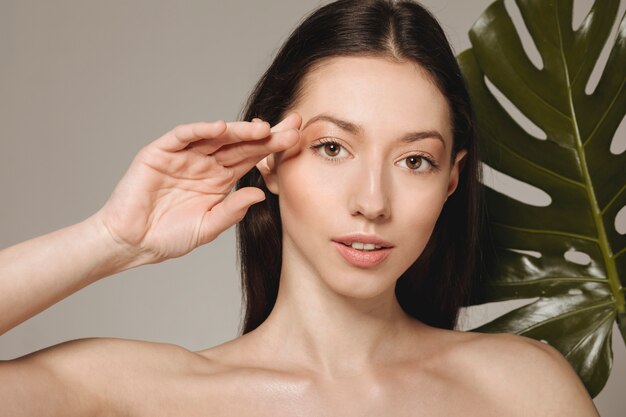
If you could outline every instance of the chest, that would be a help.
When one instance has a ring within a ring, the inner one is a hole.
[[[135,415],[156,416],[236,416],[240,417],[255,416],[323,417],[328,416],[367,417],[407,417],[500,416],[507,415],[502,405],[472,387],[464,387],[455,382],[436,377],[410,380],[396,380],[388,379],[383,382],[356,378],[336,381],[332,383],[320,384],[306,382],[243,378],[227,381],[206,381],[160,393],[160,400],[153,402],[154,409],[144,407]]]

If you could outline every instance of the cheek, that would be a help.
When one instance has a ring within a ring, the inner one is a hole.
[[[413,184],[413,188],[419,188],[419,191],[411,192],[407,192],[408,187],[405,187],[402,193],[398,193],[394,203],[393,212],[395,213],[396,223],[403,226],[397,229],[398,241],[404,243],[404,247],[409,251],[412,257],[417,257],[417,254],[421,253],[431,236],[442,209],[445,202],[446,190],[444,183],[437,180],[437,182],[426,185],[424,181],[421,186]]]
[[[291,221],[297,227],[307,225],[313,222],[324,222],[324,218],[331,218],[333,213],[337,213],[335,209],[339,203],[339,198],[344,191],[343,186],[338,180],[337,172],[328,167],[324,168],[321,163],[302,153],[295,157],[281,161],[277,172],[279,191],[279,199],[281,206],[281,216],[284,222]]]

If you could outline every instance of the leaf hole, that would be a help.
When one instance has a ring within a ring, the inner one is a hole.
[[[581,25],[586,18],[590,11],[593,4],[593,0],[574,0],[573,3],[572,30],[579,30]]]
[[[620,209],[617,214],[615,218],[615,224],[614,222],[615,228],[616,230],[619,234],[624,235],[626,234],[626,205]]]
[[[494,190],[526,204],[538,207],[545,207],[550,205],[552,200],[549,194],[539,188],[514,178],[491,167],[482,162],[483,172],[483,183]]]
[[[589,95],[593,94],[605,69],[611,50],[616,43],[618,31],[626,31],[626,20],[622,21],[625,23],[621,29],[620,26],[620,19],[616,17],[606,42],[596,62],[593,70],[585,87],[585,93]],[[626,7],[626,3],[622,2],[619,8],[620,12],[616,15],[621,17],[624,13],[624,8]]]
[[[570,295],[582,295],[583,293],[584,292],[580,289],[576,288],[573,288],[568,291],[569,296]]]
[[[524,250],[511,248],[507,248],[508,250],[522,254],[528,255],[536,258],[539,259],[543,256],[542,255],[540,252],[536,251],[528,250]]]
[[[529,135],[536,139],[542,140],[546,140],[547,136],[545,132],[535,124],[514,105],[491,81],[486,77],[484,77],[485,83],[490,92],[520,127]]]
[[[611,142],[610,148],[610,152],[613,154],[618,155],[622,153],[626,150],[626,117],[623,117],[621,122],[617,129]]]
[[[583,266],[591,264],[591,257],[587,254],[581,251],[577,251],[574,249],[570,249],[564,253],[564,258],[568,261]]]
[[[520,38],[524,50],[529,59],[536,68],[540,70],[543,69],[544,65],[542,58],[531,35],[530,34],[520,11],[518,7],[513,0],[505,0],[505,8],[511,18]]]
[[[466,331],[474,329],[516,309],[533,303],[539,300],[539,296],[532,298],[520,298],[502,301],[484,303],[482,304],[463,307],[459,308],[459,320],[456,329]]]

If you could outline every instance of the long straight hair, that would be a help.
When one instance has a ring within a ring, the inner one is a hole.
[[[452,163],[459,150],[466,149],[468,153],[461,163],[457,188],[445,203],[431,236],[421,255],[396,281],[395,294],[403,310],[413,317],[431,326],[449,329],[455,328],[460,307],[468,304],[477,276],[476,267],[479,256],[479,233],[484,220],[478,150],[473,112],[458,64],[442,29],[435,18],[417,2],[384,0],[339,0],[321,7],[306,17],[285,42],[269,68],[257,83],[242,112],[244,121],[257,117],[275,125],[301,97],[303,77],[323,59],[342,56],[364,56],[379,57],[399,62],[414,62],[424,69],[448,101],[452,115],[453,132]],[[241,334],[255,330],[269,315],[277,299],[282,260],[282,230],[278,197],[268,190],[258,169],[254,168],[237,182],[236,189],[253,186],[262,189],[266,195],[265,200],[250,207],[245,217],[237,226],[237,239],[245,313]]]

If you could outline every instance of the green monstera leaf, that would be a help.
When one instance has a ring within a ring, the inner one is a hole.
[[[593,398],[604,388],[612,363],[611,337],[614,320],[618,321],[622,335],[626,338],[626,310],[624,296],[626,281],[626,236],[617,232],[614,222],[618,213],[626,204],[626,152],[617,155],[610,152],[611,141],[626,112],[626,18],[622,18],[607,64],[593,93],[587,95],[585,87],[617,17],[620,0],[597,0],[579,28],[572,31],[573,0],[515,0],[543,62],[543,68],[536,67],[528,57],[503,0],[494,1],[469,31],[472,48],[459,54],[458,59],[475,107],[482,160],[489,166],[546,192],[552,200],[548,206],[539,206],[525,203],[489,188],[484,187],[488,212],[488,231],[492,244],[487,274],[474,304],[539,297],[534,301],[471,331],[515,333],[546,342],[558,349],[572,363]],[[547,139],[541,140],[528,133],[510,116],[491,91],[485,77],[527,117],[546,133]],[[591,261],[583,265],[565,256],[570,250],[586,254]]]

